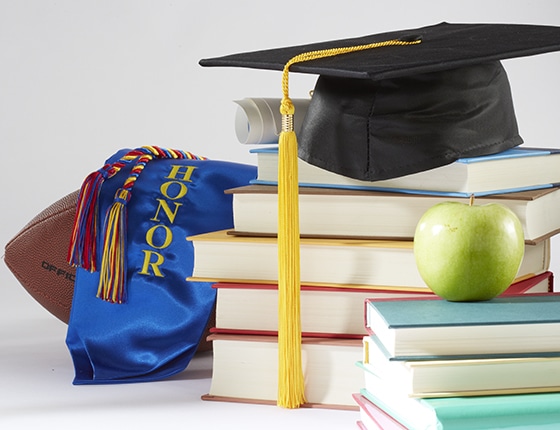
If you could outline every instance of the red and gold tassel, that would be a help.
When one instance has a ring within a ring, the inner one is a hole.
[[[104,300],[115,303],[123,303],[126,299],[126,259],[127,205],[131,197],[134,184],[148,162],[155,158],[204,160],[204,157],[199,157],[189,152],[152,146],[146,146],[129,151],[115,163],[107,164],[97,171],[90,174],[83,182],[78,198],[75,219],[68,254],[68,261],[73,266],[83,268],[92,272],[97,271],[97,244],[99,228],[99,197],[104,181],[113,177],[126,165],[133,161],[136,162],[123,186],[116,193],[114,202],[108,209],[103,223],[102,258],[100,270],[100,278],[97,296]]]
[[[105,178],[109,166],[105,165],[102,169],[92,173],[84,180],[78,196],[76,212],[68,254],[68,261],[72,266],[81,267],[91,272],[96,271],[96,255],[97,249],[96,245],[97,229],[98,197],[101,186]]]
[[[107,213],[104,225],[104,232],[103,249],[100,273],[100,279],[98,287],[97,296],[103,300],[115,303],[123,303],[126,299],[125,293],[126,261],[126,253],[125,249],[127,226],[126,206],[130,198],[130,190],[121,188],[117,191],[115,200],[109,209]]]
[[[104,234],[100,275],[97,297],[113,303],[123,303],[126,298],[125,281],[126,275],[127,205],[131,197],[132,188],[146,164],[154,158],[151,152],[139,156],[122,188],[117,191],[114,202],[109,208],[106,215],[104,226]],[[156,148],[155,153],[160,155]]]
[[[129,153],[128,157],[134,155],[136,162],[124,184],[116,193],[114,203],[108,208],[103,229],[103,242],[102,257],[97,297],[112,303],[122,303],[126,301],[126,254],[127,232],[127,205],[131,198],[134,185],[148,162],[155,158],[162,159],[205,159],[202,157],[198,157],[191,153],[172,149],[161,148],[156,146],[145,146]]]
[[[87,176],[82,185],[78,196],[76,212],[68,252],[67,260],[71,266],[83,268],[91,272],[97,271],[97,238],[99,222],[98,200],[102,185],[105,180],[111,178],[127,164],[141,154],[137,149],[129,152],[115,163],[105,165],[100,169]]]

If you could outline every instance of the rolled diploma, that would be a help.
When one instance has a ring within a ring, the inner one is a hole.
[[[245,99],[233,101],[239,105],[235,117],[235,132],[240,143],[247,144],[270,144],[277,143],[281,125],[280,104],[281,100],[276,98],[245,98]],[[294,129],[297,134],[301,128],[302,123],[309,105],[310,99],[292,99],[295,108],[294,123]]]

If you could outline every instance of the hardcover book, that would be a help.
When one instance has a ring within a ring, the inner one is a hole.
[[[443,201],[454,201],[468,203],[468,198],[432,196],[427,195],[334,188],[308,187],[299,187],[299,208],[300,234],[304,237],[325,237],[412,240],[417,223],[423,214],[434,205]],[[501,203],[511,209],[522,223],[526,243],[534,243],[560,232],[560,187],[542,189],[480,197],[475,200],[475,204]],[[232,234],[243,235],[266,235],[275,236],[277,232],[278,216],[277,187],[272,185],[250,185],[225,191],[233,195],[233,205],[234,227]]]
[[[522,394],[487,396],[437,398],[420,399],[402,396],[393,392],[393,387],[379,381],[373,392],[365,389],[360,390],[360,394],[376,406],[408,429],[476,430],[515,429],[555,429],[560,421],[560,392],[550,393]]]
[[[374,335],[364,337],[364,360],[356,364],[363,369],[365,377],[365,388],[369,389],[381,379],[392,385],[405,396],[422,398],[531,393],[560,391],[560,357],[531,357],[431,360],[391,360]]]
[[[249,403],[276,404],[278,392],[278,345],[276,336],[225,335],[213,334],[207,338],[213,342],[213,372],[210,390],[207,395],[201,396],[203,400]],[[352,394],[360,389],[363,384],[363,373],[354,364],[362,355],[362,341],[357,339],[340,339],[304,338],[302,342],[302,359],[305,382],[305,395],[307,403],[303,407],[316,407],[357,410]]]
[[[453,302],[437,299],[367,299],[365,305],[365,324],[369,332],[375,334],[380,343],[391,357],[400,360],[464,358],[487,358],[545,356],[560,356],[560,293],[545,293],[544,294],[501,296],[488,301],[470,302]]]
[[[360,409],[360,421],[357,422],[359,428],[363,430],[408,430],[403,425],[369,400],[366,397],[359,393],[354,393],[353,397]]]
[[[363,311],[364,301],[370,297],[423,297],[433,294],[429,291],[412,292],[369,288],[360,288],[313,287],[303,285],[300,292],[300,308],[302,335],[307,336],[336,337],[347,337],[361,339],[367,333],[363,321]],[[276,335],[278,328],[278,284],[222,283],[213,284],[217,291],[215,327],[211,329],[211,333],[257,334]]]
[[[371,287],[357,288],[344,288],[303,285],[300,292],[301,324],[303,336],[344,337],[362,338],[367,333],[364,325],[363,314],[364,301],[368,298],[436,297],[430,290],[413,291],[389,290]],[[277,284],[232,283],[221,282],[213,285],[217,292],[215,327],[210,330],[214,333],[255,334],[277,335],[278,327],[278,295]],[[521,280],[511,285],[503,294],[532,294],[552,291],[553,285],[552,272],[547,272]]]
[[[412,241],[395,241],[348,239],[322,239],[302,238],[300,243],[301,263],[301,282],[308,285],[371,286],[388,288],[428,289],[418,272],[414,256]],[[187,238],[194,244],[195,259],[192,280],[217,282],[222,281],[235,282],[274,283],[278,280],[277,245],[276,238],[259,237],[244,237],[229,235],[227,231],[218,231]],[[548,270],[550,249],[549,239],[533,245],[526,245],[523,260],[517,275],[517,280]]]
[[[362,181],[336,174],[298,159],[298,178],[301,186],[338,187],[358,189],[391,190],[410,193],[430,193],[435,195],[456,196],[482,195],[549,187],[560,182],[560,151],[556,148],[541,148],[517,147],[496,154],[460,159],[450,164],[417,173],[381,181]],[[258,176],[254,183],[272,185],[277,184],[278,172],[278,153],[277,146],[253,150],[257,155]]]

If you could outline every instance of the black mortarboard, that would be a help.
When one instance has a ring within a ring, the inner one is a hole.
[[[225,66],[281,70],[292,57],[305,52],[361,45],[395,39],[404,41],[421,40],[419,44],[407,46],[388,46],[381,49],[370,49],[293,64],[289,71],[320,75],[311,102],[298,137],[300,158],[325,169],[361,180],[379,180],[413,173],[447,164],[461,157],[481,155],[498,152],[521,144],[508,80],[499,60],[538,54],[560,50],[560,27],[512,24],[456,24],[443,23],[432,26],[334,41],[237,54],[200,60],[202,66]]]

